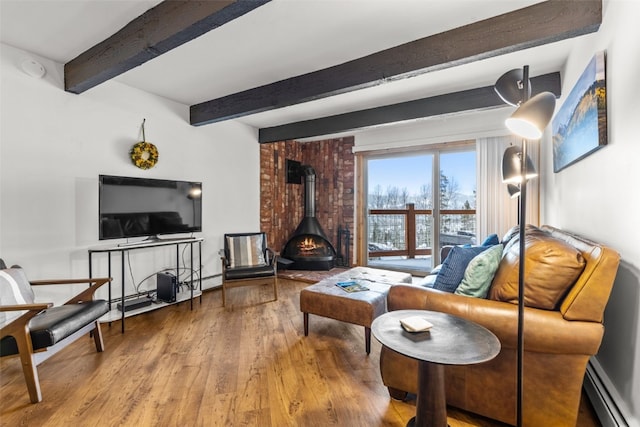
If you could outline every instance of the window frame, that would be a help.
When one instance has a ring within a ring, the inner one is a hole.
[[[355,152],[356,172],[356,216],[355,220],[356,230],[356,248],[355,261],[357,265],[368,265],[368,174],[367,165],[369,160],[376,159],[392,158],[398,156],[423,155],[433,155],[433,161],[432,179],[433,185],[433,229],[438,230],[433,237],[433,248],[440,248],[440,191],[436,190],[440,185],[440,156],[444,154],[468,151],[474,151],[477,157],[476,140],[465,140],[431,144],[425,144],[408,147],[391,148],[380,150],[364,150]],[[436,250],[432,255],[432,262],[434,266],[440,263],[440,252]],[[423,275],[425,271],[410,271],[415,275]],[[476,222],[478,213],[475,208]]]

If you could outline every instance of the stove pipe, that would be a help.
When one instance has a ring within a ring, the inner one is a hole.
[[[317,235],[329,241],[316,217],[315,185],[316,181],[316,176],[315,171],[312,167],[307,165],[302,167],[305,178],[304,209],[304,217],[294,233],[294,235],[307,234]]]
[[[316,178],[315,171],[312,167],[307,165],[308,166],[303,166],[303,171],[305,178],[305,217],[315,217],[315,184]]]

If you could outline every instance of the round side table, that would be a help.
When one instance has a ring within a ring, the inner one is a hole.
[[[490,360],[497,356],[501,347],[499,340],[491,331],[471,321],[444,313],[422,310],[398,310],[383,314],[374,320],[371,327],[373,335],[380,343],[405,356],[418,360],[419,364],[418,377],[418,392],[416,404],[416,416],[408,422],[407,427],[446,427],[447,423],[444,372],[444,365],[462,365],[482,363]],[[418,315],[434,325],[428,332],[406,332],[399,320]]]

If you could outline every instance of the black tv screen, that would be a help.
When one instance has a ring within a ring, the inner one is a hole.
[[[202,231],[202,183],[183,181],[99,175],[99,240],[148,236],[155,238],[162,234],[190,233]]]

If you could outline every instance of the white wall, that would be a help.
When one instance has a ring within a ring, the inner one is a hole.
[[[132,88],[114,81],[108,82],[77,96],[63,91],[62,65],[1,44],[0,161],[0,256],[9,264],[17,263],[25,268],[30,278],[84,277],[88,275],[88,247],[108,243],[118,243],[124,240],[98,241],[98,174],[203,181],[203,232],[195,235],[206,238],[203,247],[203,277],[219,274],[221,269],[218,252],[222,245],[222,233],[259,229],[259,148],[256,129],[233,122],[228,122],[201,127],[188,125],[188,107]],[[175,265],[175,249],[131,251],[131,263],[136,281],[158,270]],[[146,117],[146,139],[159,148],[159,163],[149,171],[136,168],[127,156],[131,145],[143,139],[139,128]],[[42,79],[34,79],[20,70],[19,63],[25,57],[35,58],[45,65],[48,74]],[[94,275],[106,275],[106,257],[101,257]],[[204,287],[219,284],[219,277],[205,282]],[[57,303],[67,295],[51,295]],[[155,289],[155,282],[151,281],[148,286]]]
[[[513,108],[505,104],[505,107],[479,112],[471,112],[419,120],[408,124],[390,125],[380,127],[358,133],[355,137],[355,144],[354,151],[377,150],[382,150],[390,148],[409,147],[418,145],[466,140],[472,140],[483,137],[509,135],[508,131],[504,126],[504,121],[512,113]]]
[[[542,222],[572,231],[611,246],[620,252],[622,259],[611,297],[605,313],[605,338],[596,359],[608,377],[609,387],[631,425],[640,426],[640,243],[640,199],[638,195],[640,180],[640,90],[637,74],[640,69],[640,26],[637,21],[640,16],[640,2],[633,1],[611,0],[603,3],[603,24],[598,32],[581,41],[571,54],[563,74],[563,94],[568,94],[595,52],[606,50],[606,68],[609,140],[608,145],[575,164],[557,173],[553,173],[552,152],[549,146],[543,147],[544,170],[543,174]]]

